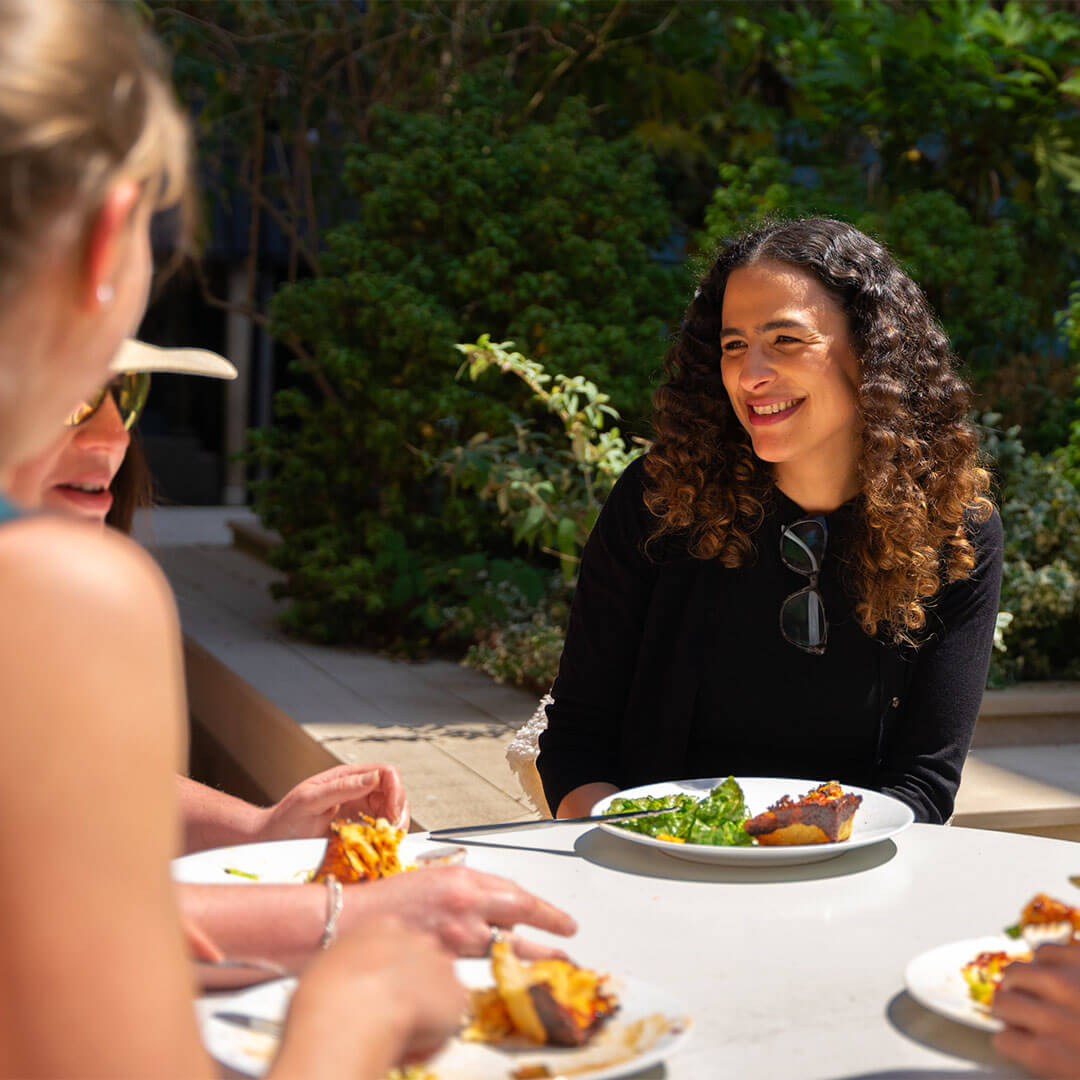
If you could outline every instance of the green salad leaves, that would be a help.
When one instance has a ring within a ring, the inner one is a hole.
[[[753,844],[753,840],[742,826],[748,815],[742,790],[732,776],[700,800],[686,794],[631,799],[619,798],[613,799],[606,813],[622,813],[640,810],[670,808],[670,812],[648,817],[615,823],[620,827],[656,838],[671,838],[689,843],[723,846],[747,846]]]

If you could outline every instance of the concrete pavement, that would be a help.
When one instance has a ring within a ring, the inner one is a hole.
[[[270,595],[269,586],[282,576],[263,562],[232,548],[228,520],[256,520],[250,512],[233,508],[158,508],[137,524],[136,536],[156,557],[174,588],[185,634],[299,725],[303,731],[341,762],[388,761],[402,769],[415,820],[425,828],[537,817],[505,761],[505,745],[536,708],[536,698],[522,690],[498,685],[481,673],[439,660],[416,663],[393,660],[365,651],[314,645],[287,637],[274,624],[279,605]],[[268,751],[260,736],[246,735],[242,753],[251,760]]]

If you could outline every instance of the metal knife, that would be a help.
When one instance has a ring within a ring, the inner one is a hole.
[[[280,1021],[257,1017],[248,1014],[231,1012],[219,1012],[211,1014],[211,1018],[249,1030],[276,1038],[280,1038],[284,1029],[284,1024]]]
[[[543,819],[437,829],[429,832],[430,838],[440,838],[482,832],[603,822],[610,823],[673,812],[673,808],[666,807],[659,809],[643,810],[561,819]]]

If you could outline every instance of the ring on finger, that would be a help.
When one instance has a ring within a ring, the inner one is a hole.
[[[500,927],[492,925],[489,929],[489,940],[485,951],[485,955],[490,956],[494,945],[503,940],[503,934]]]

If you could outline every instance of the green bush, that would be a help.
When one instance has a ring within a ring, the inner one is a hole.
[[[467,635],[473,640],[462,661],[465,666],[481,670],[499,682],[520,686],[542,695],[548,691],[554,680],[562,650],[573,590],[561,575],[550,575],[548,586],[539,601],[532,600],[510,582],[487,585],[486,591],[490,611],[499,611],[498,618],[475,620],[472,612],[452,607],[445,611],[446,624],[459,639]]]
[[[1001,610],[1012,617],[1000,628],[999,643],[991,661],[991,685],[1000,685],[1020,679],[1080,678],[1080,657],[1076,648],[1080,637],[1080,493],[1068,477],[1066,454],[1060,450],[1047,455],[1026,452],[1016,427],[1001,432],[995,429],[1000,417],[991,414],[982,419],[986,427],[984,447],[996,460],[1000,491],[999,498],[1004,531],[1004,559]]]
[[[589,115],[579,101],[566,101],[550,123],[508,126],[509,105],[491,85],[466,82],[445,115],[376,112],[370,144],[354,148],[342,179],[357,208],[356,219],[327,232],[320,276],[281,288],[270,307],[275,334],[301,341],[310,358],[297,370],[310,379],[276,397],[276,427],[254,433],[254,460],[269,472],[256,491],[256,510],[285,541],[275,558],[289,576],[282,592],[292,600],[286,625],[324,640],[402,641],[432,638],[440,609],[454,602],[471,579],[460,560],[512,557],[514,542],[500,527],[498,509],[429,469],[429,463],[481,432],[508,433],[526,395],[509,381],[483,390],[453,379],[460,360],[452,345],[490,330],[607,386],[620,405],[639,418],[647,407],[650,378],[663,350],[663,320],[680,306],[680,274],[650,257],[670,229],[670,214],[652,175],[652,162],[633,138],[604,141],[591,134]],[[553,418],[538,417],[538,431]]]

